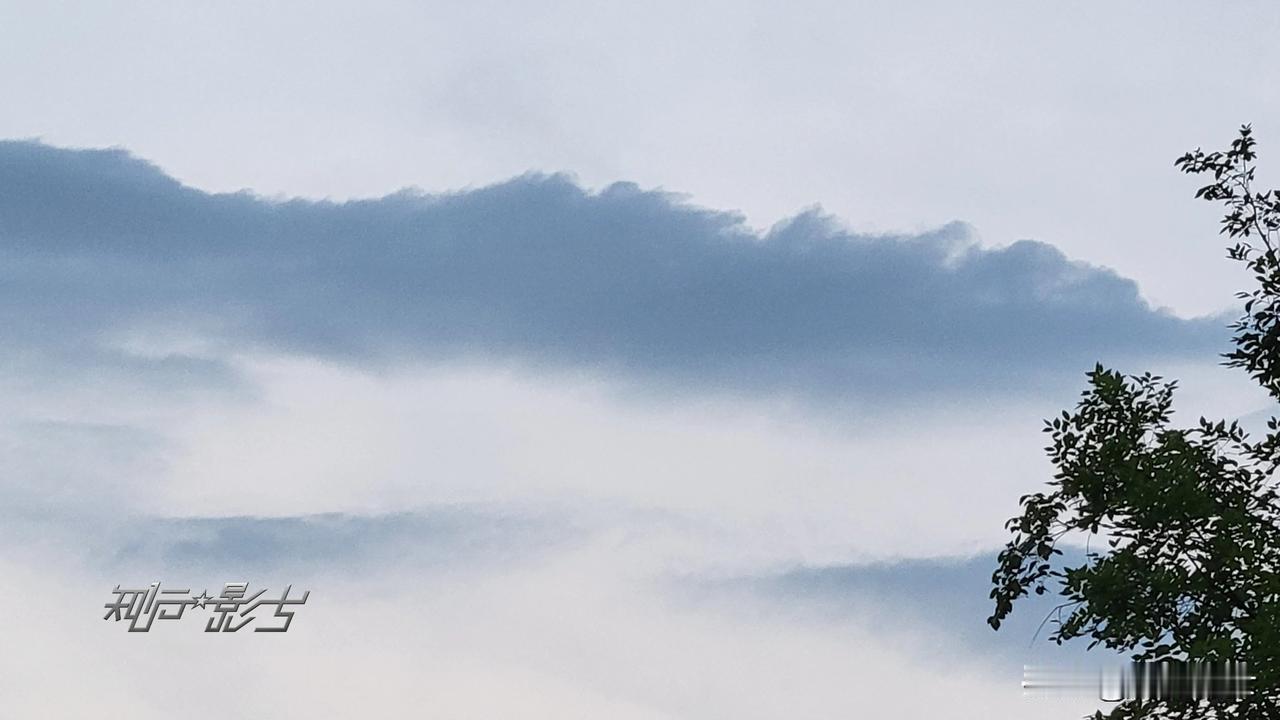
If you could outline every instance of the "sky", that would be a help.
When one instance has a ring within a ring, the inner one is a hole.
[[[998,635],[985,627],[987,580],[1018,498],[1050,479],[1040,420],[1073,404],[1093,363],[1180,378],[1179,416],[1264,417],[1270,401],[1218,362],[1243,276],[1225,258],[1215,212],[1172,165],[1182,151],[1226,145],[1242,122],[1254,124],[1265,183],[1275,122],[1278,11],[1272,5],[973,3],[547,3],[0,3],[0,455],[0,578],[34,591],[0,617],[0,717],[77,717],[104,707],[136,717],[427,716],[445,718],[835,718],[878,713],[902,717],[1077,717],[1092,704],[1023,699],[1018,682],[1024,661],[1080,661],[1080,651],[1047,647],[1035,629],[1051,605],[1033,603]],[[130,635],[98,611],[115,586],[238,582],[313,590],[289,634],[206,636],[192,620]]]

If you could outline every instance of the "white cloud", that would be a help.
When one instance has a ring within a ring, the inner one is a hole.
[[[23,651],[0,653],[4,711],[16,717],[75,718],[96,712],[146,718],[278,717],[283,718],[425,716],[446,719],[683,718],[749,720],[781,717],[840,718],[876,713],[905,718],[935,717],[939,707],[955,718],[1023,718],[1033,705],[1038,717],[1076,717],[1087,705],[1054,705],[1022,699],[1017,676],[995,675],[982,659],[959,651],[948,668],[919,660],[930,639],[912,627],[868,627],[858,621],[820,622],[775,606],[675,605],[618,563],[607,548],[588,549],[497,573],[454,576],[360,571],[355,576],[314,578],[311,596],[287,634],[204,634],[201,618],[156,623],[148,634],[130,633],[92,609],[110,600],[114,579],[100,569],[88,572],[54,561],[0,559],[0,571],[12,587],[27,589],[22,606],[0,616],[6,646]]]

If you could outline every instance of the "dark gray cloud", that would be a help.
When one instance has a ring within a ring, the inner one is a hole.
[[[109,558],[101,558],[107,564],[124,561],[134,567],[214,569],[236,568],[267,571],[288,570],[303,572],[401,568],[471,568],[524,559],[562,544],[581,532],[569,519],[552,515],[459,506],[435,508],[425,512],[359,516],[339,513],[284,517],[149,518],[125,523]]]
[[[0,507],[0,546],[44,556],[61,556],[94,571],[134,576],[173,577],[191,573],[296,573],[300,578],[335,572],[353,577],[395,571],[451,573],[484,570],[526,561],[582,541],[589,529],[586,524],[561,512],[490,505],[441,505],[410,512],[370,515],[337,513],[265,517],[247,516],[171,517],[106,513],[93,509],[57,510],[32,515],[26,508]]]
[[[920,627],[938,640],[927,655],[943,664],[954,663],[956,646],[980,653],[987,659],[1013,672],[1026,663],[1108,662],[1120,656],[1101,647],[1089,652],[1086,641],[1073,641],[1060,646],[1048,641],[1057,620],[1067,616],[1056,611],[1062,597],[1052,593],[1023,597],[997,633],[985,622],[993,607],[990,577],[997,564],[995,553],[966,558],[929,558],[836,566],[800,567],[783,572],[714,580],[680,578],[680,593],[692,602],[708,596],[725,602],[748,599],[762,600],[771,606],[820,617],[860,617],[888,627]],[[1084,564],[1084,552],[1067,548],[1062,559],[1068,565]]]
[[[619,183],[593,195],[562,176],[531,175],[477,190],[430,196],[407,192],[356,202],[271,201],[247,193],[209,194],[187,187],[121,150],[65,150],[31,142],[0,142],[0,314],[11,346],[46,357],[111,363],[110,340],[121,331],[184,327],[231,348],[304,353],[360,363],[483,358],[558,370],[588,369],[640,381],[743,392],[781,392],[835,398],[974,388],[1008,390],[1067,374],[1073,379],[1093,361],[1212,354],[1225,337],[1221,319],[1183,320],[1146,306],[1133,282],[1110,271],[1070,261],[1049,244],[1025,241],[992,251],[973,247],[959,224],[918,236],[872,237],[848,233],[816,212],[802,214],[762,235],[748,230],[737,215],[692,207],[666,194]]]

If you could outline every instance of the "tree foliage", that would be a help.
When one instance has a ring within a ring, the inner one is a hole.
[[[1087,374],[1088,384],[1077,406],[1044,424],[1051,443],[1046,449],[1056,469],[1048,490],[1021,498],[1022,513],[1006,524],[1013,537],[998,557],[991,595],[996,607],[988,623],[997,630],[1021,596],[1057,592],[1062,598],[1049,639],[1060,644],[1073,639],[1131,654],[1135,660],[1246,661],[1255,678],[1252,696],[1234,704],[1131,700],[1118,704],[1105,718],[1280,718],[1280,499],[1275,478],[1280,462],[1280,424],[1273,416],[1264,435],[1254,440],[1235,422],[1201,420],[1192,427],[1175,427],[1171,419],[1175,383],[1154,375],[1127,376],[1099,365]],[[1226,151],[1206,153],[1198,149],[1175,162],[1183,172],[1212,178],[1195,196],[1226,205],[1221,232],[1229,238],[1228,257],[1248,266],[1255,286],[1239,295],[1245,312],[1233,326],[1233,345],[1223,364],[1244,369],[1274,398],[1280,400],[1280,266],[1276,250],[1280,226],[1280,193],[1254,191],[1255,141],[1247,125]],[[1087,537],[1090,550],[1080,564],[1066,564],[1056,544],[1066,536]]]

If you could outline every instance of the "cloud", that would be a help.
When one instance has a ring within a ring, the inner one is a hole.
[[[35,532],[85,549],[76,554],[82,566],[140,586],[158,578],[216,580],[228,573],[322,585],[373,582],[410,575],[439,582],[464,577],[484,580],[510,573],[523,573],[585,554],[629,568],[623,575],[642,582],[675,612],[751,606],[766,614],[786,613],[793,621],[827,624],[853,623],[867,631],[883,626],[935,637],[937,642],[912,648],[918,659],[945,667],[957,648],[984,656],[989,664],[1013,675],[1027,662],[1120,661],[1114,653],[1086,653],[1084,641],[1060,648],[1048,641],[1059,596],[1029,596],[1021,600],[998,634],[984,622],[992,609],[990,576],[997,563],[995,554],[904,559],[834,565],[802,565],[756,568],[749,575],[702,570],[686,572],[652,563],[653,545],[638,547],[634,538],[619,544],[615,519],[525,508],[456,505],[382,515],[331,514],[272,517],[131,518],[96,528],[96,543],[85,543],[84,528],[66,517],[8,533],[9,543]],[[632,515],[624,519],[633,535],[654,535],[671,530],[669,517]],[[1076,565],[1084,560],[1083,549],[1068,547],[1063,562]]]
[[[466,568],[471,571],[524,560],[559,548],[583,533],[570,518],[491,507],[445,506],[424,512],[377,515],[330,514],[280,517],[211,517],[134,519],[121,523],[93,559],[99,564],[128,568],[133,573],[162,568],[183,568],[206,572],[237,567],[241,572],[352,575],[371,568],[417,571]]]
[[[936,637],[939,641],[920,656],[946,662],[956,647],[982,654],[988,661],[1013,674],[1026,663],[1092,663],[1119,662],[1121,656],[1104,648],[1088,651],[1086,641],[1074,641],[1061,646],[1048,642],[1058,616],[1057,609],[1063,598],[1051,593],[1041,597],[1031,594],[1016,602],[1014,613],[1005,619],[999,631],[994,633],[986,621],[993,609],[991,575],[998,563],[995,552],[985,552],[969,557],[938,557],[867,563],[819,566],[801,565],[779,571],[717,578],[683,578],[694,581],[682,591],[689,598],[704,594],[724,602],[754,601],[787,607],[798,613],[830,622],[840,618],[858,617],[887,626],[909,627]],[[1084,550],[1066,546],[1062,563],[1075,566],[1084,562]]]
[[[1029,384],[1077,374],[1096,360],[1211,355],[1225,335],[1220,319],[1185,320],[1147,306],[1133,282],[1104,269],[1071,261],[1050,245],[1026,240],[997,250],[976,247],[958,223],[919,236],[865,236],[847,232],[817,211],[803,213],[761,235],[748,230],[737,215],[690,206],[669,194],[620,183],[590,194],[562,175],[530,175],[480,189],[431,196],[410,192],[345,203],[262,199],[249,193],[209,194],[183,185],[122,150],[66,150],[31,142],[0,142],[0,302],[14,352],[46,362],[115,364],[131,351],[197,376],[220,377],[219,357],[237,351],[302,354],[368,366],[477,358],[549,370],[600,374],[629,382],[707,392],[785,394],[828,401],[970,391],[1016,392]]]
[[[143,718],[171,716],[176,708],[194,719],[267,713],[286,718],[406,715],[427,709],[441,718],[773,718],[790,715],[835,719],[868,713],[922,719],[963,698],[953,717],[1026,717],[1016,672],[987,656],[983,647],[937,648],[948,641],[907,613],[887,623],[878,598],[855,592],[843,596],[853,608],[837,616],[809,613],[803,597],[727,597],[687,582],[683,594],[621,560],[609,536],[582,537],[544,552],[526,547],[526,535],[516,529],[498,539],[520,558],[516,563],[476,563],[471,531],[438,533],[432,517],[300,518],[181,521],[120,526],[159,547],[154,564],[119,541],[129,534],[98,539],[101,545],[121,551],[113,559],[97,548],[77,557],[37,550],[0,555],[0,571],[16,587],[39,589],[21,613],[0,615],[0,631],[20,653],[0,653],[0,675],[7,679],[5,707],[22,716],[81,717],[93,700]],[[240,580],[275,594],[286,584],[311,593],[286,635],[202,633],[206,616],[193,609],[183,620],[159,621],[144,635],[102,619],[112,586],[156,582],[217,592],[222,582]],[[264,543],[264,558],[254,561],[214,552],[192,565],[168,552],[189,541],[191,529],[241,534],[249,524],[283,544]],[[407,539],[459,555],[451,568],[408,562],[366,562],[370,555],[393,553]],[[334,562],[317,567],[293,551],[317,541],[333,550]],[[1086,697],[1080,706],[1037,707],[1036,716],[1074,718],[1090,707]],[[66,692],[58,683],[73,674],[83,692]],[[933,587],[956,579],[956,572],[937,572]]]
[[[75,717],[83,697],[55,692],[53,666],[87,677],[94,695],[146,717],[185,707],[231,714],[404,713],[427,707],[442,717],[845,717],[866,712],[924,718],[962,695],[972,717],[1023,716],[1013,665],[1027,633],[992,636],[982,627],[989,559],[865,567],[862,560],[988,551],[1029,479],[1046,476],[1036,440],[1045,379],[1071,378],[1100,358],[1211,359],[1219,322],[1181,319],[1145,306],[1132,282],[1029,241],[994,250],[975,247],[960,224],[917,236],[856,236],[815,211],[759,234],[737,218],[624,184],[591,194],[563,176],[532,176],[439,197],[407,192],[368,201],[334,203],[201,193],[122,151],[71,151],[33,143],[0,143],[0,318],[7,330],[0,381],[0,570],[17,583],[50,589],[32,613],[0,623],[23,657],[0,665],[20,689],[11,704]],[[217,586],[231,580],[313,589],[313,606],[285,643],[216,646],[188,625],[131,638],[92,611],[110,586],[158,580]],[[846,421],[786,402],[788,395],[826,404],[865,399],[903,404],[904,414]],[[669,402],[618,402],[618,385],[672,390]],[[996,389],[991,402],[943,408],[936,393],[969,393]],[[190,673],[172,657],[200,657],[208,672]]]

